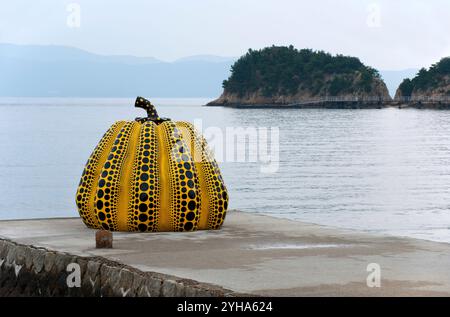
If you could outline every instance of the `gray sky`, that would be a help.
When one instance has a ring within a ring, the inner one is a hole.
[[[383,0],[375,1],[353,0],[312,0],[308,1],[282,0],[171,0],[158,1],[120,0],[71,0],[67,1],[49,0],[22,0],[4,1],[0,3],[0,42],[22,44],[55,44],[73,46],[101,54],[128,54],[142,56],[152,56],[164,60],[172,60],[189,55],[208,54],[227,56],[239,56],[251,48],[256,49],[271,45],[293,45],[298,48],[311,48],[360,57],[363,62],[379,69],[400,69],[427,66],[450,54],[450,0],[419,1],[415,0]],[[78,3],[80,11],[80,24],[77,28],[77,7],[69,13],[69,3]]]

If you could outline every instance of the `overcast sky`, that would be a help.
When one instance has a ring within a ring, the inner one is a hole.
[[[419,1],[415,0],[385,0],[375,1],[353,0],[312,0],[308,1],[290,0],[172,0],[157,1],[121,0],[80,0],[76,1],[40,0],[19,0],[9,1],[1,0],[0,5],[0,42],[23,44],[57,44],[71,46],[102,54],[128,54],[142,56],[152,56],[167,61],[187,56],[201,54],[209,54],[225,56],[239,56],[251,48],[256,49],[271,45],[293,45],[298,48],[312,48],[359,57],[366,64],[384,70],[428,66],[442,57],[450,55],[450,0]]]

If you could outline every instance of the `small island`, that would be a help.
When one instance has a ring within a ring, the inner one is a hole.
[[[363,64],[358,58],[354,57],[339,55],[334,56],[326,52],[307,49],[298,50],[291,46],[273,46],[258,50],[250,50],[236,61],[231,69],[231,76],[223,82],[224,91],[219,98],[206,105],[210,106],[251,107],[286,107],[309,108],[382,108],[392,101],[387,88],[377,70]]]
[[[450,108],[450,56],[442,59],[437,63],[432,65],[429,69],[422,68],[413,79],[405,79],[400,85],[396,92],[394,100],[400,107],[435,108]]]

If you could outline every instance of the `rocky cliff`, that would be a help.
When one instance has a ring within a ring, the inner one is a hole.
[[[326,100],[344,100],[361,99],[362,102],[367,102],[369,103],[379,101],[390,101],[391,99],[387,88],[385,84],[382,80],[377,79],[372,83],[370,92],[361,91],[354,93],[344,93],[337,96],[331,96],[325,92],[322,94],[315,94],[308,90],[300,90],[294,94],[279,94],[279,93],[269,96],[265,96],[260,88],[256,91],[248,92],[242,95],[237,93],[229,92],[225,89],[219,98],[207,104],[210,106],[221,106],[245,104],[250,105],[279,105],[316,101],[323,99]]]

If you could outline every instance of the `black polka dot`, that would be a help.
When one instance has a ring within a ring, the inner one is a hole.
[[[148,228],[147,225],[143,224],[139,224],[138,228],[141,232],[145,232],[147,229]]]
[[[184,229],[188,231],[192,229],[193,228],[193,224],[192,222],[188,222],[184,225]]]
[[[196,206],[196,203],[194,201],[190,201],[188,204],[188,209],[191,210],[195,210]]]
[[[195,216],[195,213],[193,212],[188,212],[186,216],[186,219],[190,221],[194,220]]]
[[[144,202],[148,200],[148,195],[145,193],[141,193],[139,197],[140,200]]]

